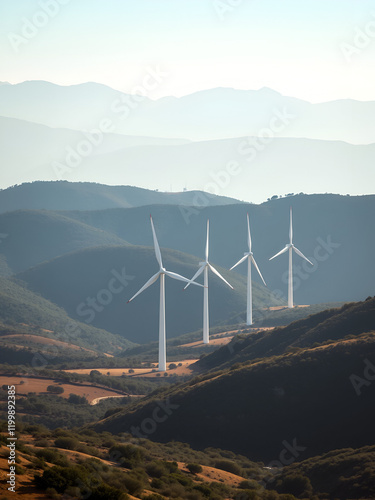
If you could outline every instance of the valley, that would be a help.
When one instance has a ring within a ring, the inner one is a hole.
[[[375,299],[323,302],[301,300],[328,292],[328,285],[322,284],[326,260],[316,261],[316,271],[305,278],[303,267],[295,268],[296,306],[288,309],[286,294],[273,286],[264,244],[257,246],[256,258],[271,287],[253,279],[253,325],[246,325],[246,276],[227,269],[238,259],[238,247],[245,249],[243,219],[247,209],[252,212],[254,241],[261,242],[261,224],[270,228],[267,218],[283,210],[287,199],[271,200],[263,207],[217,200],[187,226],[182,228],[176,205],[152,205],[164,266],[191,278],[202,261],[206,216],[211,217],[210,254],[219,273],[234,287],[233,291],[216,276],[210,276],[210,324],[208,345],[202,339],[202,289],[182,291],[183,285],[170,279],[166,287],[166,371],[158,371],[158,290],[155,286],[134,302],[126,302],[157,269],[154,249],[150,247],[150,230],[144,220],[150,206],[82,211],[17,210],[0,215],[7,237],[1,245],[0,310],[0,412],[6,413],[6,391],[9,384],[16,387],[18,475],[20,495],[35,500],[68,493],[78,499],[82,492],[76,482],[94,491],[97,498],[165,499],[170,498],[260,500],[303,498],[346,499],[349,490],[353,500],[371,498],[373,447],[372,416],[375,369]],[[341,264],[350,248],[343,244],[330,248],[322,239],[318,250],[308,256],[321,256],[322,247],[327,252],[331,275],[326,277],[335,290],[324,297],[339,297]],[[373,203],[372,199],[345,200],[328,196],[323,198],[291,197],[302,212],[326,203],[347,204],[347,210]],[[344,241],[337,231],[344,222],[336,219],[325,226],[329,242]],[[300,236],[298,249],[312,246],[296,217],[295,230]],[[361,263],[371,283],[371,272],[364,253]],[[329,464],[330,480],[319,472],[323,464]],[[358,228],[360,239],[369,240],[366,227]],[[0,455],[1,464],[8,450],[2,445]],[[200,236],[189,242],[189,231]],[[216,231],[221,220],[225,234]],[[318,277],[322,293],[315,288]],[[368,472],[358,472],[364,463]],[[322,217],[313,224],[324,225]],[[93,488],[92,474],[98,479]],[[24,246],[32,233],[30,246]]]
[[[0,2],[0,160],[0,500],[375,500],[375,69],[375,0],[283,0],[128,0],[23,0]]]

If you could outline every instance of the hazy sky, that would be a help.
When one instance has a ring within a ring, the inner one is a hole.
[[[258,89],[266,85],[284,94],[315,102],[347,97],[362,100],[375,100],[375,0],[111,0],[0,0],[0,80],[14,83],[26,80],[46,80],[65,85],[89,81],[100,82],[129,93],[142,78],[148,65],[157,65],[169,75],[166,81],[149,95],[152,99],[168,95],[180,96],[202,89],[222,86],[246,89]]]

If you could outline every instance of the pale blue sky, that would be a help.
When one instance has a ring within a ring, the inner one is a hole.
[[[90,81],[103,83],[128,93],[141,81],[147,66],[159,65],[168,75],[163,84],[149,94],[152,99],[171,94],[179,96],[202,89],[222,86],[246,89],[258,89],[266,85],[284,94],[315,102],[347,97],[362,100],[375,100],[375,0],[235,0],[71,0],[62,5],[56,0],[0,0],[0,80],[15,83],[27,80],[46,80],[65,85]],[[11,33],[22,36],[26,19],[32,21],[41,11],[41,4],[56,3],[59,11],[54,17],[41,14],[40,20],[47,18],[46,24],[36,29],[35,35],[18,44],[16,52],[10,41]],[[355,35],[357,29],[371,33],[359,48],[356,44]],[[342,48],[345,43],[354,47],[355,51],[347,61]],[[220,8],[228,9],[220,15]]]

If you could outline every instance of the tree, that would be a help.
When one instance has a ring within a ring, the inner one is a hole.
[[[186,464],[187,469],[193,474],[197,474],[202,472],[203,469],[202,466],[196,463],[188,463],[190,464]]]
[[[64,393],[64,388],[62,386],[56,385],[50,385],[48,386],[47,387],[47,391],[54,394],[60,394]]]
[[[87,399],[83,396],[81,396],[71,393],[69,396],[68,401],[69,403],[76,404],[84,404],[88,403]]]

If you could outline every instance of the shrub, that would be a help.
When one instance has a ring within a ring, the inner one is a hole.
[[[308,497],[312,492],[312,487],[309,479],[305,476],[301,474],[291,474],[283,477],[277,482],[276,486],[276,490],[280,493],[287,493],[291,494],[300,498]]]
[[[131,468],[144,460],[144,453],[142,449],[138,447],[131,445],[115,445],[110,448],[109,452],[110,460],[112,460],[121,463],[124,467]]]
[[[193,474],[197,474],[202,472],[202,466],[196,463],[188,463],[190,464],[186,464],[187,469]]]
[[[43,438],[35,441],[34,444],[37,447],[48,447],[49,445],[49,441],[47,439]]]
[[[176,369],[177,367],[178,366],[174,363],[170,363],[168,367],[170,370]]]
[[[259,497],[257,493],[253,490],[244,490],[241,492],[239,492],[234,495],[233,499],[236,500],[257,500],[260,498],[270,500],[272,500],[280,498],[278,495],[273,493],[275,492],[264,492],[263,496]],[[273,494],[277,496],[269,496]]]
[[[80,483],[85,485],[87,482],[87,473],[77,466],[75,467],[67,467],[55,466],[45,470],[42,476],[36,476],[35,479],[36,484],[43,489],[54,488],[58,493],[62,493],[70,486],[75,486]]]
[[[216,461],[214,467],[223,470],[237,475],[241,475],[242,473],[242,469],[235,463],[231,461],[227,460],[218,460],[220,461]]]
[[[198,485],[193,488],[195,491],[199,491],[201,493],[206,497],[211,498],[211,490],[209,486],[205,484],[204,485],[202,484],[203,485]]]
[[[124,500],[130,497],[126,494],[120,490],[103,483],[94,489],[93,490],[90,496],[90,500]]]
[[[173,461],[174,462],[162,462],[165,466],[169,473],[174,473],[178,471],[178,466],[177,462]]]
[[[76,438],[67,436],[64,436],[57,438],[54,443],[56,447],[71,450],[76,450],[79,444],[79,442]]]
[[[148,464],[147,463],[146,470],[147,474],[153,478],[160,478],[167,473],[167,471],[163,464],[159,461],[154,461]]]
[[[56,385],[50,385],[48,386],[47,387],[47,391],[54,394],[60,394],[64,393],[64,388],[62,386]]]
[[[138,495],[142,491],[144,486],[141,480],[137,479],[137,478],[130,474],[128,474],[124,477],[123,482],[128,492],[132,495]]]
[[[38,450],[36,451],[35,455],[37,458],[45,460],[47,462],[57,465],[64,466],[68,466],[69,462],[65,455],[60,454],[56,449],[48,448],[44,448],[46,449]]]
[[[243,489],[256,489],[260,486],[259,485],[256,481],[247,480],[243,480],[245,481],[241,481],[241,482],[238,486],[238,488]]]
[[[83,396],[81,396],[71,393],[69,396],[68,401],[69,403],[76,404],[86,404],[88,403],[87,399]]]

